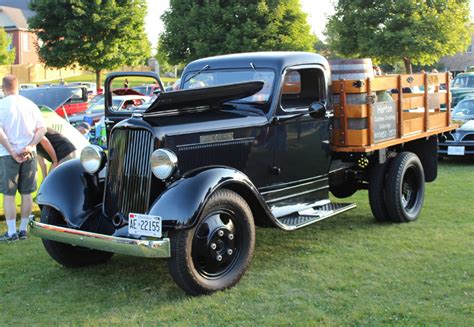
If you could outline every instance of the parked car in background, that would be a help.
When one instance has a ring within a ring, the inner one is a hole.
[[[73,83],[69,83],[68,86],[85,86],[87,89],[88,96],[92,97],[93,96],[97,95],[97,85],[96,83],[88,82],[71,82]]]
[[[84,121],[90,124],[91,126],[98,122],[104,115],[104,102],[105,100],[103,94],[95,101],[93,101],[85,112],[75,114],[70,116],[69,120],[72,125],[75,125],[79,123]],[[112,103],[113,108],[118,111],[133,110],[135,108],[141,106],[150,101],[150,97],[141,95],[121,95],[119,96],[113,96]]]
[[[466,73],[461,73],[457,75],[452,82],[451,85],[452,103],[452,107],[455,107],[461,100],[469,98],[474,98],[474,72],[470,72]]]
[[[474,98],[472,99],[465,99],[459,102],[452,112],[452,118],[453,122],[461,123],[461,127],[456,130],[446,134],[444,138],[438,143],[438,152],[440,156],[461,156],[474,155]]]
[[[49,87],[44,87],[25,89],[20,89],[20,94],[28,98],[38,105],[45,105],[56,111],[56,113],[62,117],[67,117],[73,114],[86,111],[87,110],[88,102],[87,89],[82,86],[47,86]]]
[[[37,85],[36,84],[28,83],[22,83],[19,85],[20,89],[38,88],[37,87]]]
[[[459,102],[452,112],[452,118],[454,121],[458,121],[465,122],[469,120],[473,120],[474,118],[474,98],[469,98],[463,100]]]

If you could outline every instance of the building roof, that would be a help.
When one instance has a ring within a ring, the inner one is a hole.
[[[28,8],[30,0],[0,0],[0,13],[3,13],[7,16],[8,20],[0,23],[2,23],[4,29],[13,28],[28,29],[28,25],[27,21],[30,17],[34,16],[35,13]]]

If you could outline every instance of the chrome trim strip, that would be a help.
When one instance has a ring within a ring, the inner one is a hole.
[[[304,191],[297,193],[292,194],[273,199],[267,200],[266,201],[267,204],[271,204],[272,203],[297,197],[308,194],[312,193],[326,189],[329,189],[329,185],[325,185],[325,186],[320,187]]]
[[[46,224],[34,221],[30,221],[28,226],[31,234],[46,239],[64,243],[103,251],[135,256],[154,258],[168,258],[171,256],[170,251],[170,242],[169,238],[164,238],[160,240],[141,240],[117,237],[78,230]]]
[[[297,187],[301,185],[312,181],[316,182],[319,181],[323,181],[328,179],[328,174],[324,174],[324,175],[315,176],[308,178],[303,179],[294,181],[281,183],[274,185],[263,187],[262,187],[258,189],[261,194],[267,194],[273,192],[277,192],[281,190],[284,190],[288,188]]]
[[[261,192],[259,192],[263,195],[272,194],[289,190],[300,187],[309,186],[307,185],[315,184],[319,182],[323,182],[328,180],[328,177],[327,177],[316,180],[307,182],[306,182],[299,184],[287,186],[277,189]]]

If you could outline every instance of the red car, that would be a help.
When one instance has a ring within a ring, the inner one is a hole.
[[[88,99],[87,88],[83,86],[48,86],[38,88],[21,90],[20,92],[23,96],[23,93],[27,94],[27,97],[36,99],[34,101],[37,105],[46,105],[50,107],[53,102],[55,107],[51,107],[57,114],[63,117],[86,111],[88,106]],[[62,101],[56,101],[60,98]],[[55,99],[57,100],[55,101],[49,101]]]

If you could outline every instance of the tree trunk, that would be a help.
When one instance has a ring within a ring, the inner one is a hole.
[[[411,74],[413,73],[412,70],[412,66],[410,58],[404,57],[403,59],[405,67],[406,72],[407,74]]]
[[[98,92],[101,88],[101,69],[97,69],[95,70],[96,78],[96,86]]]

